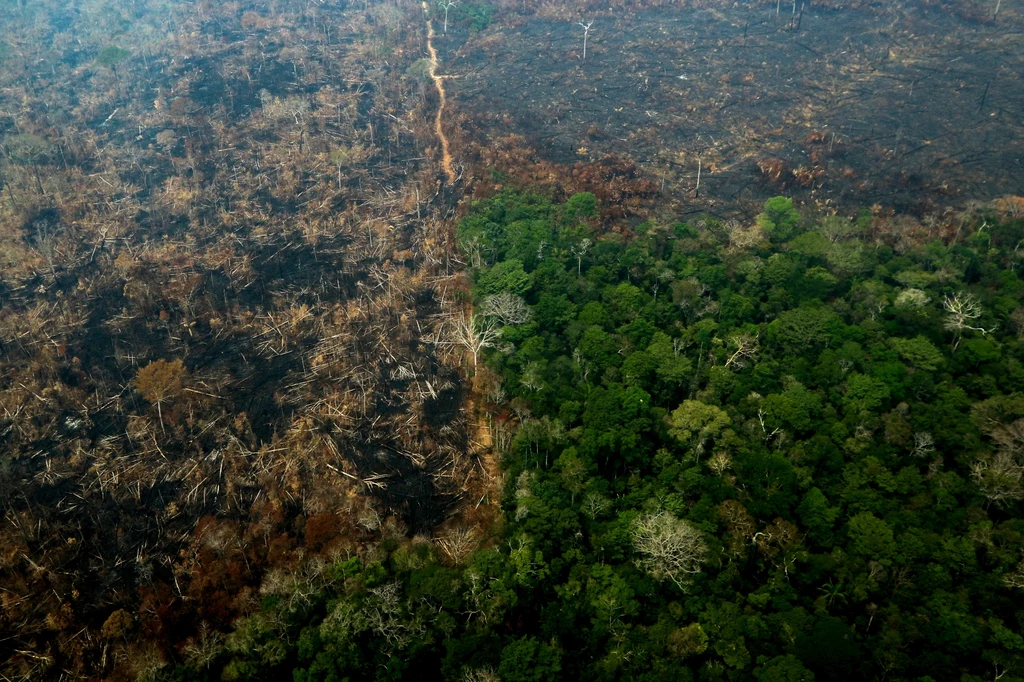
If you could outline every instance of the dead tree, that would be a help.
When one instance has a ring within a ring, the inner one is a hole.
[[[503,325],[515,325],[524,324],[530,320],[533,312],[522,298],[509,292],[504,292],[487,297],[480,309],[480,314],[486,317],[495,319]]]
[[[453,346],[462,347],[472,355],[474,368],[478,363],[479,355],[484,348],[494,347],[501,335],[501,330],[488,319],[460,312],[445,323],[435,336],[423,339],[438,346]]]
[[[446,36],[447,33],[447,23],[449,10],[453,7],[458,4],[458,0],[441,0],[437,3],[439,7],[444,10],[443,32]]]
[[[954,332],[955,336],[953,347],[954,353],[962,338],[964,331],[974,331],[979,332],[984,336],[994,330],[973,325],[972,323],[983,315],[983,309],[979,301],[971,293],[961,292],[950,296],[946,296],[943,302],[943,307],[947,315],[944,325],[945,330]]]
[[[585,62],[586,56],[586,51],[588,38],[589,34],[589,30],[593,23],[592,21],[585,24],[581,22],[576,22],[584,29],[584,33],[583,52],[582,58]]]
[[[758,335],[740,334],[730,338],[730,344],[734,349],[724,365],[728,368],[733,365],[743,366],[744,360],[753,360],[756,356],[759,350],[758,341]]]

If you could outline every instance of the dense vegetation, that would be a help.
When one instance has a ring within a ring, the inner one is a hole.
[[[1020,626],[1011,601],[1024,580],[1016,519],[1021,491],[1018,337],[1024,322],[1015,270],[1023,200],[1006,200],[961,214],[936,207],[1017,189],[1021,59],[1015,1],[930,0],[882,5],[871,0],[820,0],[774,9],[754,0],[461,0],[295,0],[0,1],[0,680],[56,680],[445,678],[478,680],[807,676],[1013,678]],[[785,199],[772,200],[758,224],[750,221],[774,193],[832,210],[851,201],[909,208],[901,217],[877,207],[855,221],[794,212]],[[746,222],[698,221],[673,226],[675,217],[710,209]],[[579,20],[594,26],[584,61]]]
[[[953,217],[929,231],[900,230],[901,221],[865,212],[856,219],[800,215],[787,198],[772,198],[753,226],[704,220],[667,226],[647,221],[628,235],[597,230],[596,200],[584,192],[559,205],[543,197],[507,191],[477,203],[459,227],[459,239],[473,266],[474,331],[482,360],[474,381],[492,402],[494,443],[505,454],[505,522],[492,542],[471,554],[441,542],[390,540],[364,556],[310,562],[303,573],[275,576],[263,585],[261,605],[222,641],[211,634],[186,650],[192,665],[177,669],[179,678],[279,679],[293,668],[296,682],[354,679],[579,680],[1017,680],[1024,674],[1022,473],[1024,441],[1024,285],[1016,272],[1024,222],[996,209]]]

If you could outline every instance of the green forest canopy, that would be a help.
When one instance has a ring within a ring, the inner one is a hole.
[[[752,227],[708,219],[669,226],[646,222],[631,236],[595,233],[596,201],[584,193],[559,204],[534,194],[506,191],[475,204],[457,236],[472,262],[477,329],[500,327],[500,339],[484,350],[497,429],[515,430],[504,458],[507,481],[501,534],[466,559],[453,561],[427,542],[389,540],[371,557],[310,564],[301,574],[266,582],[260,607],[224,638],[209,636],[188,649],[174,679],[292,679],[302,682],[354,679],[577,680],[961,680],[1024,680],[1024,523],[1020,518],[1024,489],[1024,284],[1016,271],[1024,221],[985,216],[985,227],[951,243],[894,244],[873,236],[871,216],[808,218],[783,197],[772,198]]]

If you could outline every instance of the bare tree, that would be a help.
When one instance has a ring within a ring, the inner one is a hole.
[[[443,31],[446,36],[447,33],[447,23],[449,10],[453,7],[458,4],[458,0],[439,0],[438,5],[444,12]]]
[[[325,578],[326,562],[321,558],[317,557],[305,564],[297,570],[274,568],[266,574],[260,588],[260,594],[279,598],[282,605],[289,611],[295,611],[306,607],[322,587]]]
[[[476,545],[476,535],[472,528],[457,524],[442,536],[436,539],[438,545],[454,564],[461,565],[472,552]]]
[[[914,288],[909,288],[900,292],[895,299],[895,306],[902,308],[920,308],[927,304],[930,299],[926,293],[920,289]]]
[[[1007,504],[1011,501],[1024,498],[1024,487],[1021,482],[1024,477],[1024,467],[1014,453],[1006,449],[1000,449],[995,454],[978,460],[971,467],[972,478],[978,485],[983,495],[990,501],[999,504]]]
[[[856,234],[858,230],[857,226],[852,220],[836,215],[824,217],[816,230],[833,244],[846,239]]]
[[[578,265],[578,277],[581,273],[581,267],[582,257],[586,254],[593,242],[588,238],[584,238],[576,245],[570,247],[571,252],[577,257]]]
[[[925,457],[931,454],[935,449],[933,436],[928,432],[916,432],[913,437],[914,439],[914,447],[911,455],[917,457]]]
[[[223,636],[215,630],[211,630],[205,621],[200,624],[199,633],[189,640],[183,649],[185,660],[193,667],[200,670],[208,669],[223,650]]]
[[[484,668],[467,668],[463,673],[463,682],[501,682],[500,678],[492,668],[486,667]]]
[[[401,584],[396,581],[369,590],[371,597],[364,608],[364,616],[371,630],[385,641],[387,648],[392,650],[404,648],[409,642],[423,630],[423,622],[418,618],[412,617],[402,597]]]
[[[1024,560],[1022,560],[1014,570],[1004,576],[1004,584],[1010,588],[1024,589]]]
[[[1007,424],[998,424],[987,428],[990,436],[999,446],[1003,450],[1009,452],[1016,457],[1024,455],[1024,419],[1019,419]]]
[[[612,502],[596,492],[589,492],[584,496],[581,507],[582,513],[592,520],[594,520],[602,516],[612,508]]]
[[[756,223],[748,225],[735,220],[730,220],[725,225],[729,240],[729,246],[733,248],[742,249],[753,247],[760,243],[764,240],[764,231],[762,227]]]
[[[946,330],[954,332],[955,338],[953,349],[955,351],[961,340],[964,331],[976,331],[986,335],[993,330],[971,324],[983,315],[983,309],[980,303],[972,294],[965,292],[960,292],[952,296],[946,296],[943,302],[943,307],[947,314],[944,326]]]
[[[485,348],[494,347],[501,336],[501,330],[489,320],[461,312],[446,323],[435,336],[423,340],[442,346],[461,346],[472,354],[474,367],[477,366],[480,352]]]
[[[705,463],[715,475],[720,476],[732,465],[731,457],[724,451],[718,451]]]
[[[580,26],[584,28],[584,34],[583,53],[582,58],[585,62],[586,56],[587,41],[589,34],[589,30],[593,23],[593,21],[585,24],[581,22],[577,22]]]
[[[746,360],[753,360],[759,352],[758,335],[742,334],[738,334],[729,338],[729,343],[733,350],[725,364],[727,368],[733,365],[743,366]]]
[[[699,529],[687,521],[678,518],[666,510],[641,516],[634,523],[632,531],[633,546],[642,557],[636,563],[658,580],[669,579],[684,590],[689,576],[700,572],[702,563],[706,560],[707,548]]]
[[[504,292],[487,297],[480,309],[480,314],[486,317],[496,318],[502,325],[517,325],[527,323],[532,318],[532,311],[522,298],[509,292]]]

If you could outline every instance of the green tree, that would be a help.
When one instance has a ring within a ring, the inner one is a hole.
[[[850,519],[848,523],[848,530],[851,542],[851,552],[865,559],[873,559],[887,564],[895,554],[897,548],[893,532],[890,526],[870,512],[861,512]]]
[[[794,380],[789,382],[784,392],[780,394],[772,394],[764,398],[763,409],[775,424],[783,425],[798,431],[808,431],[814,426],[815,422],[823,407],[822,398],[816,393],[809,390],[801,383]]]
[[[768,325],[768,336],[779,349],[786,349],[792,352],[802,352],[829,344],[843,329],[842,321],[831,309],[821,306],[804,306],[799,308],[783,312]]]
[[[717,438],[730,423],[731,419],[725,411],[718,407],[695,400],[686,400],[671,413],[669,433],[685,446],[694,448],[698,453],[702,451],[709,440]]]
[[[589,192],[580,192],[570,197],[563,206],[563,219],[567,221],[571,221],[582,218],[589,218],[597,215],[598,209],[598,203],[595,195]]]
[[[777,196],[767,200],[764,205],[764,210],[757,218],[758,225],[770,236],[773,241],[786,241],[794,235],[800,217],[793,204],[791,199],[781,196]]]
[[[498,675],[503,682],[550,682],[558,679],[561,671],[561,652],[554,647],[540,642],[534,637],[524,637],[513,641],[502,649]]]
[[[939,368],[944,362],[944,355],[929,340],[922,336],[918,336],[912,339],[898,338],[890,338],[890,343],[904,361],[916,368],[928,371],[933,371]]]
[[[105,47],[97,54],[96,61],[99,65],[115,70],[118,65],[132,55],[128,50],[117,46],[111,45]]]
[[[776,656],[765,664],[754,671],[754,677],[760,682],[814,682],[815,678],[814,674],[804,666],[798,658],[790,653],[782,656]]]
[[[845,394],[842,402],[849,408],[856,411],[876,410],[890,396],[890,389],[885,383],[877,379],[858,373],[852,373],[847,377]]]
[[[839,515],[839,509],[830,506],[823,492],[817,487],[813,487],[805,495],[797,509],[797,513],[804,526],[808,528],[810,537],[816,542],[824,546],[830,545],[832,541],[834,524]]]
[[[504,293],[509,293],[520,296],[524,295],[530,287],[531,277],[525,272],[523,262],[516,259],[511,259],[500,262],[479,274],[474,289],[477,296],[482,297]]]

